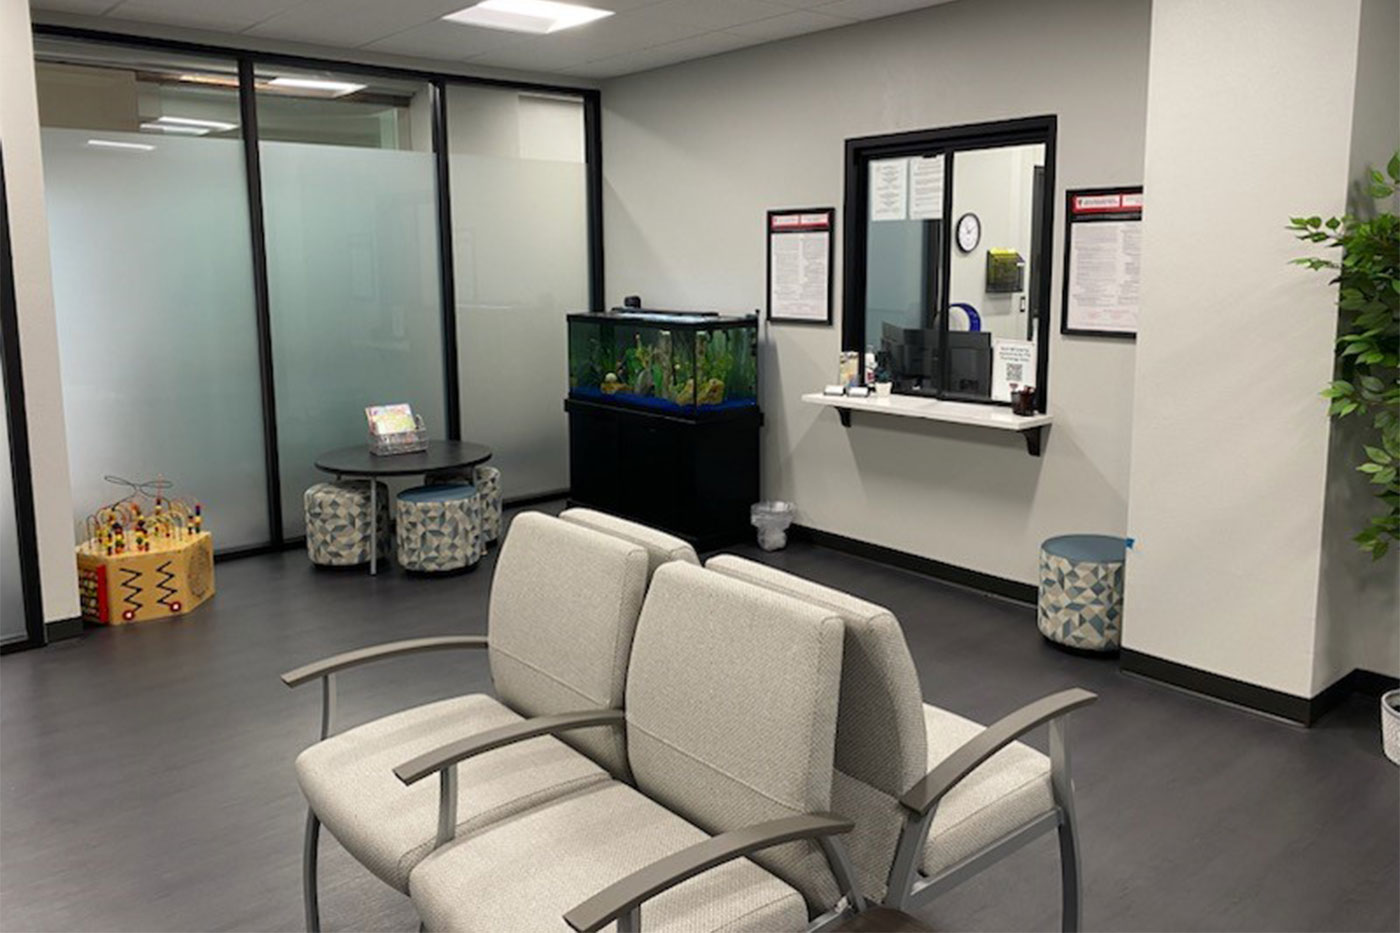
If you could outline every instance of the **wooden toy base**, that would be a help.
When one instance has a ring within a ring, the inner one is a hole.
[[[101,624],[121,624],[185,614],[215,595],[212,538],[208,532],[200,532],[171,543],[153,543],[149,551],[109,555],[93,553],[85,544],[76,550],[83,619]]]

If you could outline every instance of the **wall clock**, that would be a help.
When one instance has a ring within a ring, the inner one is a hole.
[[[976,248],[980,241],[981,231],[980,219],[975,213],[969,212],[964,214],[957,220],[956,231],[956,242],[961,252],[969,253]]]

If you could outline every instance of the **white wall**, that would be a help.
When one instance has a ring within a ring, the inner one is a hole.
[[[849,137],[1042,114],[1059,115],[1057,216],[1064,188],[1141,182],[1149,16],[1147,0],[969,0],[618,79],[604,85],[606,259],[609,303],[635,292],[653,306],[747,312],[764,304],[766,208],[843,204],[843,141]],[[859,416],[844,430],[833,413],[800,403],[799,396],[835,379],[840,342],[840,280],[836,284],[838,322],[835,327],[767,327],[759,367],[764,412],[763,494],[793,500],[808,525],[1019,581],[1034,582],[1038,544],[1047,536],[1068,531],[1124,532],[1134,349],[1128,342],[1059,337],[1058,324],[1062,245],[1056,232],[1049,393],[1054,422],[1042,459],[1029,457],[1020,439],[964,428]]]
[[[1400,677],[1400,547],[1393,547],[1386,558],[1376,562],[1357,548],[1352,538],[1380,507],[1367,477],[1355,471],[1362,443],[1375,443],[1365,422],[1349,419],[1332,424],[1329,449],[1313,690],[1315,694],[1356,667]],[[1375,205],[1365,193],[1365,180],[1371,168],[1383,169],[1400,142],[1400,0],[1363,0],[1351,140],[1349,207],[1355,212],[1373,210]],[[1400,211],[1399,194],[1388,203],[1390,212]]]
[[[11,233],[16,296],[34,489],[37,539],[45,621],[73,618],[79,613],[73,546],[72,507],[50,269],[29,12],[26,0],[0,0],[0,146],[4,152],[8,210]]]
[[[1311,696],[1324,490],[1327,476],[1328,420],[1318,392],[1331,375],[1336,293],[1323,277],[1287,264],[1302,248],[1284,228],[1289,215],[1342,213],[1349,162],[1360,0],[1232,0],[1154,0],[1152,13],[1143,233],[1142,316],[1138,338],[1128,532],[1138,540],[1128,559],[1124,647],[1298,696]]]

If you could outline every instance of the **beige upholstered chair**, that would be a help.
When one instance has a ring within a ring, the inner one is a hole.
[[[805,600],[841,615],[847,626],[836,745],[833,811],[856,822],[849,840],[859,886],[864,896],[902,910],[921,905],[1045,832],[1057,828],[1060,841],[1064,930],[1078,930],[1080,915],[1079,858],[1065,728],[1067,713],[1094,700],[1093,693],[1070,689],[1031,704],[986,727],[923,702],[915,668],[897,620],[887,609],[764,565],[732,555],[719,555],[707,561],[707,569]],[[1050,722],[1052,755],[1048,757],[1014,739],[1042,723]]]
[[[829,808],[844,625],[833,611],[673,560],[656,570],[633,638],[624,716],[633,786],[616,781],[598,783],[460,837],[427,856],[410,874],[410,892],[427,929],[460,931],[559,930],[562,922],[587,933],[618,923],[618,930],[802,930],[845,896],[860,906],[848,864],[834,838],[851,824],[821,813]],[[479,750],[457,748],[422,757],[395,770],[405,781],[415,781],[465,763]]]
[[[670,561],[679,561],[699,566],[700,562],[695,549],[684,540],[653,528],[601,512],[585,508],[571,508],[560,513],[560,518],[622,539],[641,546],[647,550],[649,561],[649,577],[661,565]]]
[[[417,639],[362,649],[299,668],[282,677],[290,687],[320,679],[323,692],[321,740],[296,759],[296,775],[309,804],[304,863],[304,889],[308,930],[319,929],[316,873],[320,824],[324,825],[355,858],[386,882],[407,893],[409,872],[438,842],[507,819],[538,804],[628,775],[624,736],[615,727],[566,733],[608,720],[607,716],[563,718],[557,714],[579,709],[615,711],[622,705],[631,642],[646,587],[649,553],[637,544],[540,513],[522,513],[514,519],[496,565],[490,597],[488,637],[469,636]],[[332,736],[336,672],[367,663],[424,651],[462,648],[487,649],[497,697],[463,695],[398,713]],[[521,728],[527,717],[546,717],[562,736],[543,735],[453,768],[451,820],[441,825],[440,793],[427,784],[406,787],[393,773],[395,765],[449,743]]]

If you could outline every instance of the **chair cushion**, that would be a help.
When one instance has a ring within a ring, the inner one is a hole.
[[[427,856],[411,875],[410,892],[425,928],[437,930],[527,933],[532,930],[570,933],[562,915],[607,886],[654,861],[707,838],[705,833],[624,784],[613,782],[589,788],[468,836]],[[650,933],[665,931],[801,930],[808,922],[801,895],[748,860],[736,860],[707,871],[646,902],[642,907],[643,928]]]
[[[982,764],[945,796],[937,808],[925,848],[921,869],[929,877],[948,868],[1054,807],[1049,757],[1019,742],[1009,745]],[[985,727],[979,724],[942,709],[927,705],[923,706],[927,728],[930,770]]]
[[[520,717],[487,695],[470,695],[439,701],[382,718],[333,736],[303,751],[296,761],[296,774],[306,799],[327,829],[354,857],[387,883],[406,892],[410,869],[431,850],[436,835],[439,783],[429,778],[407,787],[391,772],[395,766],[464,735],[520,721]],[[592,761],[553,738],[542,737],[487,753],[459,764],[458,832],[472,831],[579,788],[607,780],[607,774]]]
[[[899,832],[905,820],[897,799],[925,774],[928,758],[922,696],[914,664],[897,619],[887,609],[774,568],[733,555],[716,555],[705,564],[708,569],[808,601],[838,613],[846,623],[835,753],[836,774],[832,792],[832,809],[856,821],[856,829],[846,838],[861,892],[876,900],[882,899]]]
[[[649,578],[661,564],[671,561],[682,561],[699,566],[700,561],[693,547],[684,540],[644,525],[586,508],[572,508],[561,512],[559,518],[606,533],[641,546],[647,550],[649,559]]]
[[[671,562],[656,570],[636,631],[627,688],[626,718],[629,758],[638,789],[710,834],[791,815],[829,810],[836,713],[844,625],[835,612],[682,562]],[[754,860],[803,892],[813,909],[828,908],[841,896],[818,844],[802,841],[767,850]]]
[[[632,640],[647,581],[648,559],[646,550],[636,544],[538,512],[526,512],[515,516],[495,566],[489,603],[490,663],[496,694],[510,708],[528,717],[622,705]],[[593,729],[565,734],[564,741],[585,752],[619,778],[628,776],[625,738],[620,729]]]

